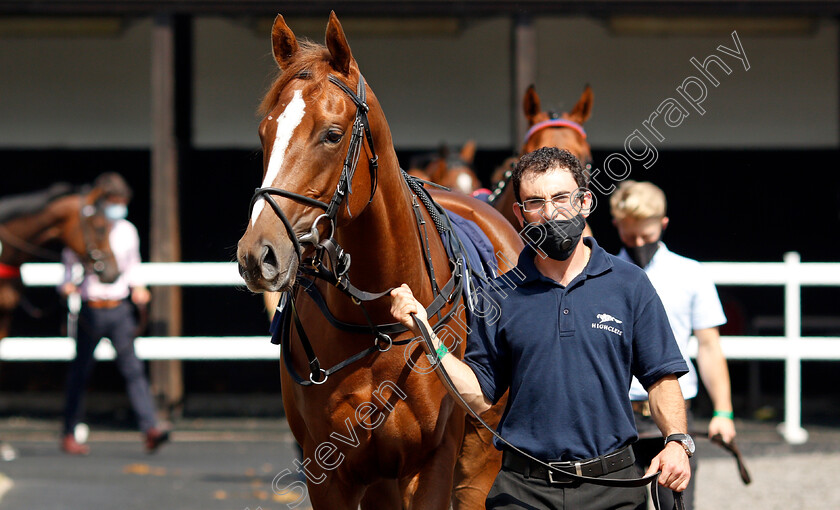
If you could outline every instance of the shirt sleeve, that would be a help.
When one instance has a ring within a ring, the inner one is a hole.
[[[137,287],[143,285],[138,276],[138,270],[141,265],[141,258],[139,248],[139,236],[136,229],[133,225],[128,224],[123,237],[118,241],[125,244],[119,249],[124,250],[124,259],[125,267],[121,268],[126,278],[126,281],[129,287]]]
[[[696,274],[696,291],[692,298],[691,315],[691,326],[693,330],[705,329],[722,325],[726,323],[726,318],[714,282],[701,265]]]
[[[646,389],[667,375],[681,376],[688,372],[688,367],[680,352],[662,303],[649,281],[646,277],[639,286],[643,291],[640,302],[644,303],[640,308],[634,320],[633,331],[633,353],[632,372]]]
[[[482,289],[476,292],[477,313],[470,313],[470,328],[467,344],[465,351],[464,361],[474,372],[484,395],[494,404],[503,396],[510,384],[510,360],[509,351],[503,329],[499,327],[501,316],[501,308],[493,298]]]

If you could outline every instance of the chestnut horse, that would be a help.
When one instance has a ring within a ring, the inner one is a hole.
[[[90,270],[97,273],[103,282],[114,282],[120,274],[110,248],[108,222],[96,205],[102,191],[94,187],[89,191],[79,192],[64,184],[57,184],[46,190],[0,199],[0,340],[8,335],[13,313],[20,302],[22,294],[22,283],[20,277],[20,265],[34,259],[59,260],[59,254],[45,247],[49,243],[57,241],[73,250]]]
[[[475,190],[481,188],[481,182],[472,167],[477,146],[473,140],[468,140],[457,154],[451,154],[448,147],[442,146],[437,152],[425,157],[415,158],[407,172],[409,174],[467,195],[471,195]]]
[[[585,167],[592,163],[591,151],[583,125],[590,118],[593,100],[593,93],[591,87],[587,85],[577,103],[571,111],[560,114],[550,111],[542,111],[539,98],[533,85],[527,89],[523,101],[523,108],[529,127],[519,156],[542,147],[554,147],[567,149],[575,155]],[[505,216],[516,229],[521,229],[513,211],[515,197],[511,186],[508,186],[510,175],[510,161],[506,162],[500,169],[501,175],[490,198],[492,205]]]
[[[280,15],[272,27],[272,52],[282,72],[261,103],[264,116],[259,129],[263,152],[264,179],[252,199],[248,227],[239,242],[237,255],[242,277],[253,292],[284,292],[286,335],[282,337],[281,386],[288,423],[306,458],[295,465],[306,472],[310,501],[315,509],[449,509],[452,487],[479,481],[477,491],[486,493],[499,468],[499,453],[483,442],[493,463],[460,462],[459,452],[464,439],[465,417],[436,376],[412,369],[428,363],[418,342],[391,321],[389,290],[406,282],[421,302],[430,304],[431,316],[459,318],[459,299],[447,294],[460,270],[452,265],[429,211],[436,207],[423,204],[423,187],[401,173],[387,122],[378,100],[362,77],[337,17],[331,12],[326,31],[326,47],[297,39]],[[480,201],[452,193],[435,192],[435,200],[454,213],[476,222],[492,243],[501,267],[509,267],[524,246],[517,234],[497,211]],[[453,355],[463,356],[465,328],[454,327],[448,330],[459,337]]]

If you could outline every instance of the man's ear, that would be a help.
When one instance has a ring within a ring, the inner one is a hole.
[[[669,219],[666,215],[665,217],[663,217],[661,221],[662,231],[664,232],[667,227],[669,223]]]
[[[520,224],[520,229],[524,226],[525,222],[521,209],[518,203],[514,202],[512,205],[512,207],[514,214],[518,220]]]

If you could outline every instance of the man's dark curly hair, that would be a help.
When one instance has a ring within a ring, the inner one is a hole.
[[[551,170],[559,169],[571,172],[579,188],[588,189],[588,178],[578,158],[567,150],[553,147],[543,147],[524,155],[520,158],[512,173],[511,180],[516,200],[521,203],[520,188],[522,178],[527,174],[539,175]]]

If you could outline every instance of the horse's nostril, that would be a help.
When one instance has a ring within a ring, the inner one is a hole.
[[[274,249],[269,245],[263,245],[260,256],[260,267],[263,277],[267,279],[273,278],[278,273],[278,260]]]

